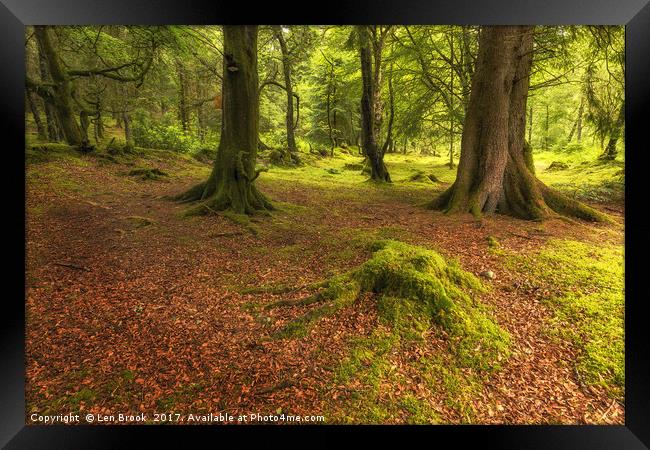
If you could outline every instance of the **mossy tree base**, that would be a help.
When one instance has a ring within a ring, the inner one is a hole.
[[[546,186],[532,174],[526,171],[510,179],[506,179],[500,197],[494,205],[486,204],[480,192],[464,190],[455,183],[439,196],[425,206],[431,209],[440,210],[446,213],[471,213],[476,217],[480,217],[485,213],[489,214],[495,212],[526,220],[543,220],[559,216],[573,217],[592,222],[612,222],[608,216],[576,200],[570,198]]]
[[[271,202],[258,190],[254,184],[245,181],[225,183],[218,185],[212,181],[212,177],[205,182],[197,184],[184,193],[176,197],[175,200],[183,202],[199,202],[187,210],[186,214],[191,215],[206,214],[224,211],[231,211],[237,214],[243,214],[252,215],[262,213],[266,213],[275,209]]]
[[[483,370],[492,369],[508,353],[509,337],[486,313],[484,307],[475,301],[474,296],[486,290],[476,277],[460,268],[457,264],[448,261],[434,251],[395,241],[377,241],[372,247],[373,255],[367,262],[348,272],[318,284],[322,289],[309,297],[295,301],[282,301],[269,305],[268,309],[285,306],[321,304],[309,312],[289,322],[275,334],[278,338],[303,337],[318,320],[351,305],[364,293],[375,293],[377,300],[377,306],[380,319],[402,336],[418,337],[433,325],[440,327],[450,339],[450,348],[461,365]]]

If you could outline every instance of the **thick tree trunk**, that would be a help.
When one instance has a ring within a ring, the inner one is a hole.
[[[37,135],[39,140],[46,140],[47,136],[45,128],[42,122],[40,113],[34,97],[34,93],[28,89],[27,94],[27,100],[30,111],[32,114],[37,130]]]
[[[372,63],[371,46],[368,34],[368,30],[366,26],[357,26],[360,40],[360,56],[362,76],[362,86],[361,109],[362,134],[363,150],[370,164],[371,170],[371,180],[389,182],[391,181],[389,173],[384,163],[382,149],[378,148],[376,137],[375,119],[376,115],[375,107],[376,105],[374,81]]]
[[[617,119],[611,132],[607,146],[604,151],[600,158],[600,159],[605,160],[614,160],[617,155],[617,150],[616,146],[621,134],[623,128],[625,116],[625,103],[623,102],[621,106],[618,114]]]
[[[47,127],[47,133],[48,137],[51,142],[57,142],[64,139],[60,128],[56,110],[52,104],[44,98],[44,105]],[[42,82],[51,82],[51,78],[47,66],[47,62],[42,49],[40,42],[37,41],[40,77]]]
[[[207,181],[196,186],[177,198],[182,201],[202,201],[189,213],[205,213],[232,209],[235,213],[250,214],[273,209],[272,205],[257,189],[254,182],[260,172],[255,170],[255,166],[259,137],[258,129],[259,103],[257,64],[257,26],[223,26],[224,44],[221,138],[212,172]]]
[[[449,212],[471,212],[476,216],[497,211],[501,213],[527,219],[543,219],[555,213],[574,216],[588,220],[607,220],[606,216],[576,201],[570,199],[552,190],[536,179],[529,167],[533,159],[527,154],[525,138],[526,107],[533,48],[532,34],[533,28],[529,26],[489,26],[482,28],[479,45],[479,52],[462,139],[461,150],[457,179],[451,187],[429,205],[434,208],[439,208]]]
[[[293,87],[291,77],[291,64],[290,57],[284,37],[280,26],[274,27],[274,33],[280,46],[282,58],[283,71],[286,95],[287,96],[286,123],[287,145],[289,152],[296,153],[297,149],[295,141],[295,135],[294,131],[295,127],[294,123],[293,100]]]
[[[47,26],[35,26],[35,35],[47,65],[48,71],[54,84],[51,94],[47,100],[50,101],[56,110],[61,130],[65,139],[68,144],[73,145],[81,146],[83,141],[82,131],[75,118],[75,114],[72,105],[71,87],[69,78],[59,59],[51,40],[49,29]]]

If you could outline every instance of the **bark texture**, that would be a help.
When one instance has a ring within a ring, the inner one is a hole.
[[[43,89],[38,92],[55,107],[57,116],[64,138],[68,144],[73,145],[81,146],[83,141],[83,137],[81,128],[75,118],[75,114],[72,104],[71,82],[64,68],[61,63],[51,40],[49,27],[45,26],[35,26],[35,35],[47,66],[48,71],[53,83],[53,87],[51,91]]]
[[[249,214],[273,209],[272,205],[257,189],[254,182],[259,174],[255,167],[258,144],[258,118],[259,114],[257,60],[257,26],[224,26],[223,99],[221,137],[212,172],[207,181],[196,186],[177,198],[182,201],[201,201],[198,205],[191,209],[189,213],[204,213],[227,210],[231,210],[236,213]]]
[[[497,212],[521,218],[537,220],[546,218],[557,213],[597,221],[607,220],[606,216],[587,206],[568,198],[549,188],[536,178],[532,171],[532,157],[525,139],[526,107],[533,54],[533,26],[487,26],[482,28],[479,43],[479,51],[461,143],[461,153],[456,181],[449,189],[430,203],[430,207],[452,213],[472,212],[475,216]]]
[[[375,181],[390,182],[391,178],[384,162],[384,156],[383,149],[378,147],[377,141],[376,118],[376,108],[377,104],[375,83],[376,81],[376,69],[373,74],[372,49],[369,34],[367,26],[357,26],[359,36],[360,48],[360,57],[362,77],[362,90],[361,105],[362,139],[363,150],[368,160],[371,171],[371,180]]]

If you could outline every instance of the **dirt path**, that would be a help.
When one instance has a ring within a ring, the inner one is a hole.
[[[257,236],[224,217],[182,218],[183,206],[160,198],[191,186],[191,177],[161,181],[135,181],[122,175],[124,166],[78,165],[56,162],[74,184],[74,189],[61,189],[54,179],[28,184],[27,411],[60,410],[71,403],[88,412],[144,411],[262,413],[320,414],[327,400],[325,389],[350,337],[369,334],[377,323],[371,297],[319,323],[306,339],[268,340],[269,333],[302,311],[300,307],[283,309],[265,321],[251,312],[251,305],[272,301],[277,296],[240,294],[242,287],[288,283],[300,285],[359,264],[367,255],[351,252],[349,242],[340,237],[342,230],[386,230],[459,259],[464,269],[476,274],[487,269],[495,271],[495,289],[482,300],[493,306],[498,322],[512,334],[514,351],[505,368],[490,379],[473,403],[480,423],[624,423],[623,408],[599,390],[582,387],[572,366],[576,351],[568,344],[550,339],[543,330],[551,312],[541,303],[543,293],[526,284],[526,279],[505,269],[499,257],[487,251],[486,236],[496,236],[505,248],[525,252],[538,248],[548,237],[585,236],[591,228],[558,221],[546,224],[542,233],[538,224],[497,217],[486,219],[480,224],[468,217],[449,217],[414,206],[417,198],[407,201],[385,195],[374,198],[355,198],[325,195],[315,187],[262,182],[262,188],[273,199],[297,205],[251,224]],[[307,295],[299,291],[287,297]]]

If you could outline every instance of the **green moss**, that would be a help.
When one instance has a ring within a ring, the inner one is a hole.
[[[78,159],[80,156],[77,147],[59,143],[45,143],[41,144],[26,146],[25,151],[26,164],[35,164],[58,160]]]
[[[143,180],[158,180],[164,177],[170,176],[165,172],[157,168],[137,168],[129,171],[128,174],[130,176],[136,176]]]
[[[584,383],[603,386],[615,397],[622,399],[625,379],[624,372],[624,263],[623,246],[600,242],[596,244],[567,240],[550,240],[544,248],[529,257],[514,255],[509,258],[515,266],[554,286],[557,290],[546,302],[553,311],[552,334],[570,341],[581,351],[575,366]]]
[[[458,415],[460,423],[475,423],[476,412],[472,401],[479,392],[482,386],[482,378],[479,374],[466,372],[457,366],[454,361],[450,359],[448,355],[441,355],[436,357],[422,358],[418,362],[420,370],[428,387],[432,393],[436,393],[442,397],[446,406],[454,411]]]
[[[486,290],[477,278],[461,269],[455,262],[446,260],[434,251],[396,241],[386,240],[373,243],[373,256],[358,268],[330,280],[323,291],[316,294],[323,305],[287,324],[280,332],[281,337],[304,336],[308,331],[310,326],[323,316],[331,314],[353,303],[361,292],[372,292],[376,294],[380,319],[401,334],[411,336],[420,334],[434,324],[445,330],[455,343],[451,348],[457,355],[462,364],[480,369],[490,369],[496,360],[508,353],[509,339],[507,333],[498,327],[487,315],[485,309],[474,300],[474,296]]]
[[[496,249],[500,247],[500,244],[498,240],[493,236],[488,236],[487,238],[487,242],[489,248]]]

